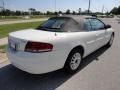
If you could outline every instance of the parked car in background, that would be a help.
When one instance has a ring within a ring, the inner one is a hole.
[[[62,68],[68,72],[72,73],[76,72],[79,68],[82,59],[96,50],[105,45],[110,46],[112,45],[114,37],[114,30],[110,27],[112,26],[104,24],[101,20],[100,20],[94,17],[88,16],[61,16],[57,17],[53,17],[51,18],[35,29],[29,29],[10,33],[9,35],[7,49],[7,55],[12,64],[13,65],[22,70],[33,74],[40,74],[49,72],[57,70]]]

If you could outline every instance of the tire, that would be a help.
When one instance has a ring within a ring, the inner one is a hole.
[[[82,58],[82,54],[81,50],[77,49],[75,49],[71,51],[66,61],[64,68],[65,71],[72,74],[74,73],[79,69]]]
[[[113,43],[114,38],[114,34],[112,34],[110,39],[108,43],[107,42],[107,47],[111,47]]]

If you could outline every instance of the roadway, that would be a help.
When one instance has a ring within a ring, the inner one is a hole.
[[[113,44],[111,48],[103,47],[98,50],[87,57],[82,61],[80,69],[76,74],[72,75],[70,75],[60,70],[53,72],[41,75],[32,75],[22,71],[14,67],[8,62],[7,62],[0,64],[1,68],[0,69],[0,90],[55,90],[53,89],[60,90],[120,90],[120,24],[114,19],[104,19],[105,21],[106,22],[112,25],[112,26],[115,30],[115,39]]]

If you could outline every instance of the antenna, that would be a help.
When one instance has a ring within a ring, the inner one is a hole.
[[[89,15],[90,13],[90,12],[91,0],[89,0],[88,12]]]

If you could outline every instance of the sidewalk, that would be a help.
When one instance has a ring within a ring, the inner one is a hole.
[[[4,45],[8,43],[8,41],[7,37],[0,39],[0,45]]]
[[[0,55],[0,68],[4,67],[12,63],[10,63],[10,62],[6,57],[5,55],[5,59],[3,56],[3,59]],[[1,53],[0,52],[0,54],[1,54]],[[1,58],[2,58],[2,59],[1,60]]]
[[[34,19],[26,20],[22,20],[10,21],[6,21],[0,22],[0,25],[12,24],[17,23],[24,23],[31,22],[44,21],[49,19],[47,18],[42,18],[40,19]]]
[[[0,64],[5,62],[8,61],[8,58],[6,57],[6,53],[0,53]]]
[[[0,64],[4,63],[3,63],[8,61],[8,58],[6,57],[6,53],[0,53]],[[0,39],[0,45],[4,45],[7,44],[8,41],[7,41],[7,37],[5,38]],[[1,68],[1,65],[0,65]],[[2,65],[2,66],[4,66]]]

